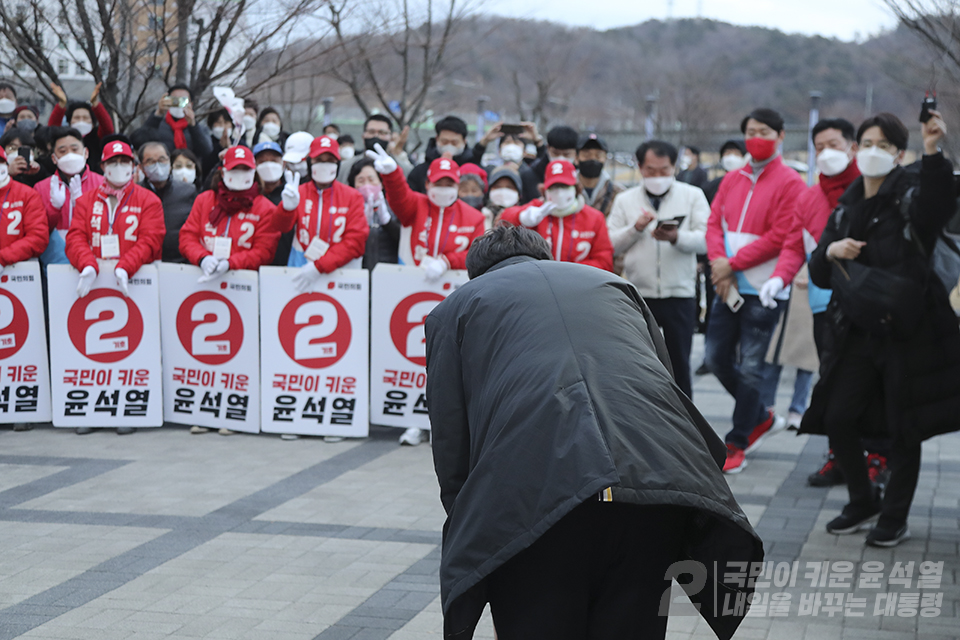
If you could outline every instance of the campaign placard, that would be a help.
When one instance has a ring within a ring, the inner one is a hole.
[[[0,423],[25,423],[46,422],[51,420],[51,398],[40,268],[36,259],[5,266],[0,277]]]
[[[198,283],[203,270],[193,265],[163,263],[159,265],[162,340],[164,421],[251,433],[260,432],[259,325],[259,279],[256,271],[232,270],[214,281]]]
[[[367,437],[369,429],[368,401],[369,323],[369,273],[365,270],[339,270],[321,276],[307,293],[297,293],[293,281],[296,268],[264,266],[260,269],[261,346],[261,431],[274,433],[322,436]]]
[[[430,312],[451,293],[468,280],[466,270],[447,271],[438,281],[428,283],[421,268],[380,263],[374,268],[372,280],[371,363],[370,373],[371,397],[370,411],[372,424],[400,427],[430,429],[425,392],[426,383],[424,323]]]
[[[83,299],[77,296],[78,272],[70,265],[51,265],[47,266],[51,348],[52,419],[55,427],[160,427],[163,422],[160,339],[158,270],[155,264],[145,265],[129,278],[129,298],[120,291],[114,274],[117,260],[100,260],[97,278],[90,292]]]

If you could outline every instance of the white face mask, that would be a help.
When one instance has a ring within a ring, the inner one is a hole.
[[[307,171],[307,162],[305,160],[295,163],[287,163],[288,168],[292,171],[296,173],[300,173],[301,176],[305,176]]]
[[[689,156],[683,155],[679,162],[679,168],[683,171],[688,170],[692,164],[692,161]]]
[[[656,177],[644,178],[643,183],[646,190],[651,194],[655,196],[661,196],[667,192],[671,187],[675,180],[674,176],[668,176],[664,177]]]
[[[340,152],[342,160],[349,160],[353,158],[355,154],[355,149],[352,147],[341,147]]]
[[[0,99],[0,114],[5,114],[10,113],[15,110],[17,105],[16,101],[8,98]]]
[[[862,149],[856,155],[857,163],[860,171],[865,177],[876,178],[883,177],[889,174],[894,168],[896,164],[894,156],[876,146],[873,146],[868,148]]]
[[[737,171],[745,166],[747,159],[734,153],[730,153],[730,154],[723,156],[721,160],[721,167],[727,172]]]
[[[438,151],[441,156],[448,154],[454,157],[458,156],[463,153],[465,149],[465,145],[438,145],[437,148]]]
[[[337,140],[339,136],[340,135],[334,132],[330,132],[332,133],[328,133],[322,134],[329,138],[333,140]]]
[[[427,190],[428,199],[435,205],[441,208],[445,208],[454,204],[458,197],[458,188],[455,186],[446,187],[438,186],[429,186]]]
[[[243,115],[242,122],[245,130],[252,131],[256,126],[256,117],[249,115]]]
[[[185,108],[181,107],[169,107],[169,112],[174,119],[182,119],[185,115]]]
[[[103,167],[103,175],[109,183],[115,187],[121,187],[127,185],[132,179],[134,171],[134,167],[132,163],[126,162],[120,162],[107,165]]]
[[[71,126],[79,132],[82,136],[86,136],[92,132],[93,128],[92,123],[85,121],[79,121]]]
[[[163,182],[167,180],[170,174],[170,166],[169,162],[161,163],[158,162],[151,165],[144,166],[143,170],[147,178],[149,178],[151,182]]]
[[[522,146],[514,144],[505,144],[500,147],[499,154],[504,162],[511,162],[518,163],[522,161],[524,153],[524,149]]]
[[[849,165],[850,159],[846,152],[830,148],[826,148],[816,157],[816,165],[821,174],[828,176],[834,176],[843,172]]]
[[[270,121],[262,124],[262,132],[272,139],[276,139],[279,135],[281,129],[280,125],[274,122]]]
[[[257,172],[264,181],[269,183],[279,181],[283,174],[283,167],[281,163],[275,162],[264,162],[257,165]]]
[[[0,166],[0,187],[5,186],[8,180],[9,176],[9,169],[7,163],[2,163]]]
[[[311,178],[318,184],[328,184],[333,182],[337,176],[338,166],[336,163],[330,163],[318,162],[311,165]]]
[[[224,126],[216,126],[211,129],[211,133],[214,138],[218,140],[222,138],[224,131]]]
[[[68,153],[57,159],[56,163],[59,170],[65,174],[71,176],[81,173],[86,164],[86,160],[84,156],[76,153]]]
[[[519,194],[516,190],[504,187],[505,188],[497,188],[490,190],[489,195],[490,200],[493,204],[504,208],[511,207],[517,204],[519,200]]]
[[[561,187],[553,187],[547,190],[546,195],[546,200],[556,205],[558,211],[562,211],[571,205],[576,199],[576,186],[563,186]]]
[[[223,172],[223,182],[229,190],[236,191],[245,191],[253,186],[255,179],[255,171],[245,168],[226,171]]]
[[[172,175],[174,180],[190,183],[194,183],[196,178],[196,173],[195,169],[187,168],[183,167],[183,168],[172,169]]]

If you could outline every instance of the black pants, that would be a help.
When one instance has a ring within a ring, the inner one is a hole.
[[[852,328],[832,376],[831,401],[825,412],[825,426],[835,458],[846,478],[851,507],[864,507],[874,501],[873,489],[869,479],[864,456],[864,443],[857,427],[872,402],[876,402],[877,392],[884,384],[884,370],[887,365],[882,340],[874,338]],[[891,474],[883,499],[880,526],[896,528],[906,522],[918,480],[921,460],[921,445],[907,444],[898,439],[888,444],[887,461]]]
[[[685,298],[666,298],[662,299],[644,298],[662,331],[677,383],[688,397],[692,399],[692,383],[690,365],[690,356],[697,317],[697,300]]]
[[[693,513],[686,508],[666,506],[642,506],[620,503],[600,502],[594,499],[579,506],[562,519],[533,544],[492,573],[488,581],[491,611],[499,640],[530,640],[534,639],[567,640],[654,640],[665,638],[667,617],[659,615],[660,601],[672,582],[663,578],[669,566],[680,559],[684,531]]]

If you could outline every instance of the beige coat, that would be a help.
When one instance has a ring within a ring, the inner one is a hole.
[[[795,286],[797,281],[808,281],[807,265],[804,265],[795,280],[788,306],[775,331],[766,358],[767,362],[815,372],[819,370],[819,360],[814,339],[813,318],[806,289]],[[785,330],[785,334],[781,345],[779,336]],[[779,346],[779,358],[776,357]]]

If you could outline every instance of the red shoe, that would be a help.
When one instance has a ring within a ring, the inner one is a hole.
[[[886,457],[875,453],[870,453],[867,457],[868,476],[872,484],[879,488],[882,492],[885,488],[889,480],[890,472],[887,466],[887,461]]]
[[[766,420],[756,426],[748,437],[748,445],[745,451],[749,453],[756,450],[765,438],[778,432],[783,430],[786,426],[786,420],[782,417],[777,415],[772,411],[770,411]]]
[[[745,459],[745,450],[740,448],[732,444],[727,444],[727,457],[723,469],[723,473],[728,474],[736,474],[742,471],[745,467],[747,463]]]

